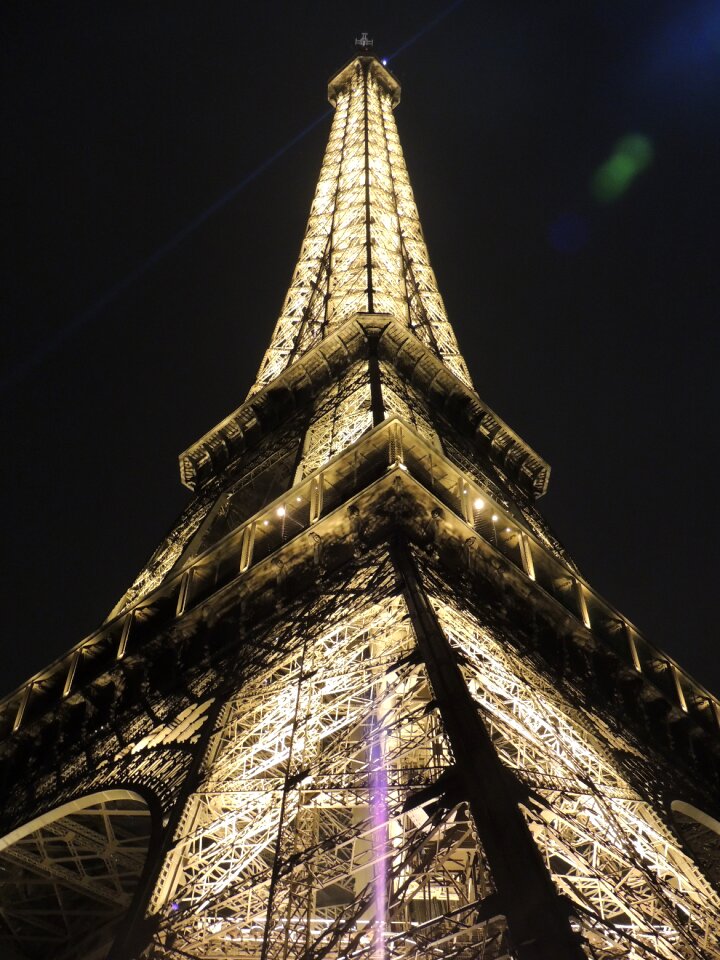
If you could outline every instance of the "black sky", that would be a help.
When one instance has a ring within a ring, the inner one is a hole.
[[[404,87],[397,122],[433,263],[454,328],[480,394],[554,468],[543,510],[593,586],[713,691],[720,692],[716,635],[718,344],[720,172],[720,7],[717,2],[522,2],[264,3],[15,3],[6,24],[3,183],[6,232],[2,421],[4,533],[2,690],[9,690],[96,627],[132,579],[187,500],[177,476],[177,454],[243,401],[273,329],[297,255],[329,127],[326,118],[149,269],[124,286],[121,282],[323,113],[327,77],[352,55],[352,38],[368,29],[385,56],[422,33],[389,63]],[[590,180],[621,137],[632,132],[650,138],[655,158],[617,201],[601,204],[591,195]],[[122,290],[93,310],[119,283]]]

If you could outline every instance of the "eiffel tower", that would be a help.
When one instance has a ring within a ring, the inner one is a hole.
[[[535,506],[548,484],[549,466],[478,396],[458,348],[430,264],[393,116],[401,88],[389,70],[364,47],[328,84],[334,117],[299,259],[272,339],[246,401],[180,456],[181,479],[194,496],[174,528],[100,628],[0,703],[0,955],[9,960],[351,960],[626,958],[680,960],[720,958],[720,703],[588,585]]]

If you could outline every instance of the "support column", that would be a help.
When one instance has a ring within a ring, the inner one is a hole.
[[[175,834],[187,804],[201,781],[212,735],[216,730],[217,717],[225,706],[226,698],[219,695],[208,711],[197,740],[193,747],[193,758],[187,775],[167,821],[163,821],[160,827],[155,827],[140,886],[136,892],[130,909],[108,955],[108,960],[138,960],[142,957],[149,957],[153,938],[162,919],[162,913],[147,914],[146,909],[151,900],[154,889],[161,875],[162,868],[176,841]],[[153,812],[159,818],[159,809]]]
[[[373,426],[377,426],[383,422],[385,418],[385,411],[383,399],[378,356],[378,335],[374,332],[368,336],[368,346],[369,350],[368,361],[368,367],[370,386],[371,404],[371,408],[373,420]]]
[[[475,524],[475,514],[470,490],[464,477],[460,476],[457,482],[457,494],[460,505],[460,512],[467,523],[473,527]]]
[[[187,605],[194,571],[192,567],[183,573],[181,580],[176,608],[176,616],[179,617],[185,612]]]
[[[501,909],[507,919],[513,946],[520,960],[586,960],[578,935],[571,928],[567,904],[558,894],[518,804],[519,784],[500,759],[465,682],[452,649],[421,584],[418,571],[406,541],[391,544],[391,556],[400,580],[418,643],[456,762],[456,768],[497,888]]]
[[[627,644],[633,664],[637,672],[643,674],[642,664],[639,655],[637,645],[633,631],[626,621],[622,620],[621,623],[622,632]]]
[[[573,578],[573,588],[575,592],[576,601],[580,618],[585,626],[589,629],[592,627],[583,586],[577,578]]]
[[[531,580],[536,580],[535,570],[530,538],[522,529],[519,534],[519,540],[521,556],[524,571]]]
[[[316,522],[321,516],[323,504],[323,494],[324,482],[323,475],[321,472],[316,478],[311,481],[310,496],[310,502],[309,521],[311,524]]]
[[[247,525],[243,532],[241,545],[240,572],[243,573],[248,569],[252,562],[256,531],[256,522],[254,521]]]

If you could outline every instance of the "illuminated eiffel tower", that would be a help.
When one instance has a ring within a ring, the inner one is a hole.
[[[547,527],[534,505],[548,484],[548,465],[478,397],[461,356],[432,272],[393,117],[401,89],[392,74],[365,50],[329,81],[334,118],[301,252],[275,332],[247,400],[180,457],[181,476],[195,496],[172,532],[101,628],[1,703],[0,955],[15,960],[161,960],[366,960],[622,958],[679,960],[720,958],[720,704],[591,588]]]

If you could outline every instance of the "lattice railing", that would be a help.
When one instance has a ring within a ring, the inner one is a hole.
[[[393,469],[413,478],[466,525],[468,537],[478,537],[513,565],[616,653],[629,667],[656,686],[668,702],[713,734],[720,733],[720,701],[692,678],[681,666],[643,637],[636,627],[569,567],[563,564],[528,528],[498,504],[478,481],[467,476],[402,421],[391,417],[211,547],[120,616],[106,624],[0,702],[0,736],[8,736],[90,680],[123,658],[129,648],[152,636],[266,559]]]

